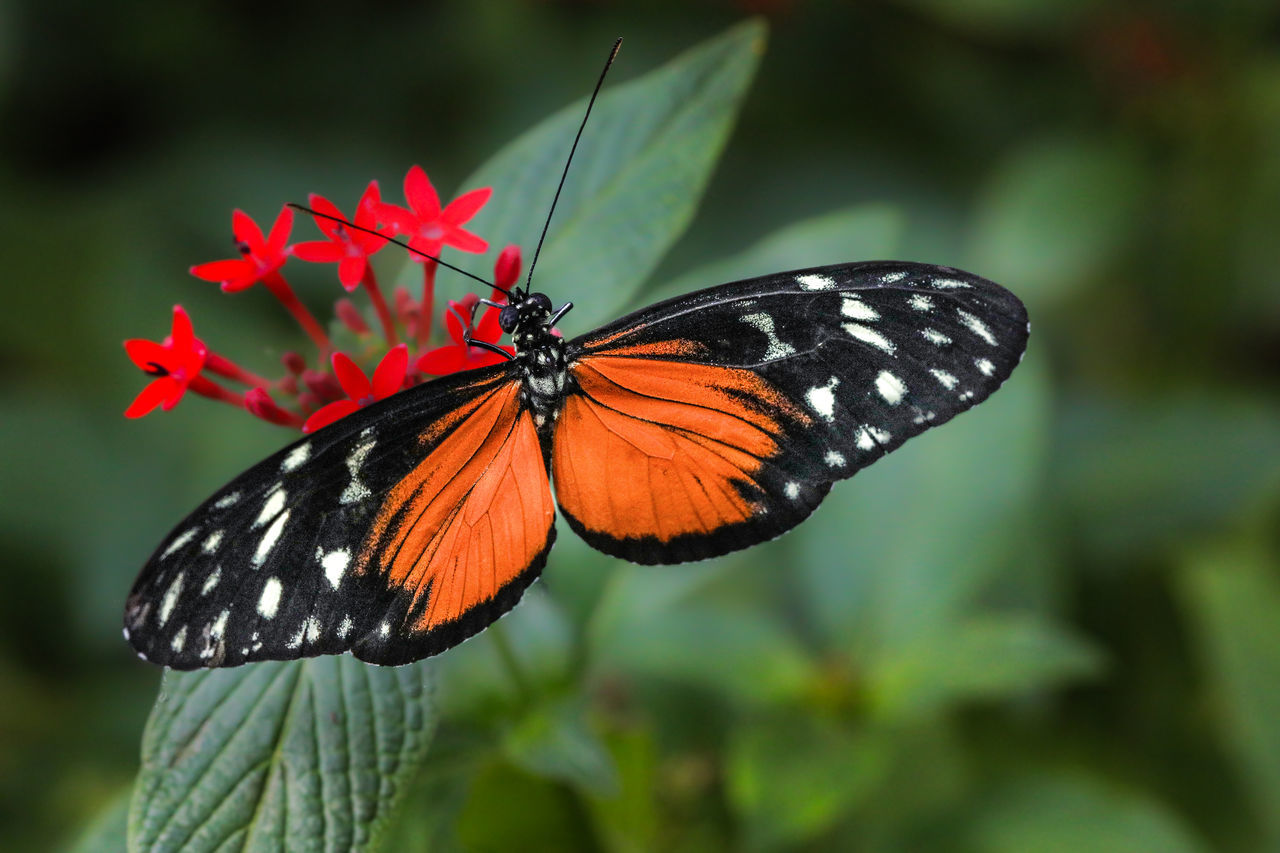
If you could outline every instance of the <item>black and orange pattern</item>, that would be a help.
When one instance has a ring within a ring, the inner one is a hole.
[[[657,304],[568,343],[550,333],[549,299],[517,291],[514,360],[420,385],[354,413],[254,466],[208,500],[173,531],[144,568],[126,604],[125,636],[147,660],[182,669],[345,652],[378,664],[403,664],[448,649],[510,610],[542,569],[555,536],[551,482],[568,524],[595,548],[639,563],[674,563],[727,553],[779,535],[808,517],[836,480],[847,478],[912,437],[979,403],[996,390],[1018,364],[1027,343],[1027,314],[1015,296],[991,282],[957,270],[911,263],[879,262],[800,270],[729,284]]]

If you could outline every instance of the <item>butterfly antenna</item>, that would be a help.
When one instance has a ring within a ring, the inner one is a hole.
[[[510,291],[483,278],[442,260],[435,256],[417,249],[406,242],[386,235],[373,229],[357,225],[342,217],[326,214],[297,203],[289,202],[287,206],[316,217],[327,219],[338,223],[348,228],[382,237],[388,241],[422,257],[432,260],[445,267],[477,281],[493,289],[503,293],[510,299],[511,295]]]
[[[618,53],[623,39],[619,37],[612,47],[590,99],[570,151],[532,260],[530,264],[524,290],[528,291],[531,283],[533,272],[546,236],[549,225],[568,173],[570,165],[597,96],[601,88],[607,73]]]

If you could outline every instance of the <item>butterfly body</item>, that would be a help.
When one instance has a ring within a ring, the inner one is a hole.
[[[558,317],[546,295],[515,292],[500,321],[515,343],[514,359],[419,385],[359,410],[252,467],[201,505],[162,542],[137,579],[126,606],[125,637],[148,660],[182,669],[350,651],[370,663],[401,664],[442,651],[482,629],[512,607],[543,568],[555,537],[555,510],[594,548],[639,563],[676,563],[723,554],[781,535],[811,514],[834,483],[878,460],[910,438],[974,406],[995,391],[1019,363],[1027,340],[1027,314],[1016,296],[987,280],[949,268],[902,262],[869,262],[786,272],[710,288],[650,306],[568,342],[551,331]]]

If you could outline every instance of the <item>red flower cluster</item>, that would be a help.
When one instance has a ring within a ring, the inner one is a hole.
[[[487,307],[477,320],[479,297],[473,293],[450,303],[444,319],[447,343],[431,348],[436,261],[413,253],[423,270],[423,292],[416,300],[405,288],[397,288],[390,306],[382,293],[371,258],[399,234],[417,251],[437,258],[446,247],[479,254],[488,250],[488,242],[462,227],[490,200],[491,188],[468,191],[444,206],[422,167],[414,165],[403,180],[407,208],[382,202],[377,181],[370,182],[349,219],[329,200],[314,193],[308,198],[323,239],[289,244],[294,210],[284,206],[266,237],[253,219],[239,209],[232,213],[232,233],[241,257],[193,266],[189,271],[198,278],[219,283],[226,293],[245,291],[260,282],[286,308],[316,345],[315,366],[296,351],[282,357],[285,373],[275,380],[258,376],[211,350],[195,335],[190,319],[181,306],[175,306],[171,334],[162,342],[135,339],[124,342],[129,358],[152,379],[124,413],[131,418],[174,407],[187,391],[233,404],[268,422],[314,432],[362,407],[433,377],[500,362],[499,354],[467,345],[468,338],[496,344],[502,334],[497,322],[499,308]],[[339,352],[326,328],[303,304],[281,271],[291,257],[316,264],[336,262],[338,281],[348,294],[363,288],[381,332],[375,336],[363,310],[349,297],[337,299],[330,330],[356,343]],[[494,285],[510,289],[520,275],[520,248],[512,244],[499,253],[494,270]],[[212,375],[247,387],[242,393],[217,382]],[[495,288],[489,301],[503,303],[506,296]],[[362,364],[376,365],[370,379]]]

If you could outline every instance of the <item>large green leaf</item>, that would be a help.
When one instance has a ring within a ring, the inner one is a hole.
[[[1102,662],[1098,651],[1078,636],[1043,619],[1028,615],[988,615],[971,617],[942,631],[925,635],[917,641],[873,661],[867,674],[867,690],[876,711],[891,718],[937,709],[954,702],[998,698],[1046,688],[1098,673]]]
[[[537,281],[559,301],[571,298],[579,307],[566,320],[566,327],[588,329],[617,314],[691,220],[763,51],[766,27],[754,19],[736,26],[632,82],[603,90],[581,141],[538,264]],[[462,184],[463,189],[493,186],[494,199],[467,226],[497,248],[518,243],[530,260],[586,104],[584,100],[571,104],[508,145]],[[469,258],[462,262],[477,273],[490,275],[492,260]]]
[[[1274,558],[1254,548],[1241,547],[1204,550],[1189,557],[1180,577],[1183,598],[1198,631],[1204,664],[1213,690],[1211,705],[1219,734],[1234,758],[1269,836],[1268,850],[1280,847],[1280,590]]]
[[[131,851],[296,850],[364,850],[414,772],[427,746],[434,719],[429,703],[427,664],[420,663],[400,668],[379,668],[342,656],[301,661],[261,663],[233,669],[167,674],[143,740],[143,763],[128,823]]]
[[[656,301],[714,285],[795,268],[868,260],[892,258],[898,253],[904,229],[904,219],[897,210],[887,205],[867,204],[834,211],[798,222],[771,233],[740,253],[695,269],[645,294],[647,301]]]

